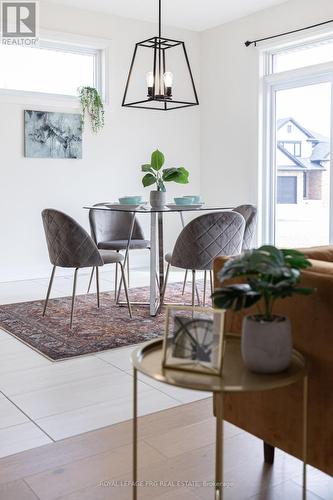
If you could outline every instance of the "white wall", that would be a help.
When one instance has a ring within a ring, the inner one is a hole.
[[[0,257],[0,281],[48,276],[50,269],[40,215],[41,210],[46,207],[54,207],[69,213],[87,228],[87,212],[82,207],[99,201],[116,200],[119,196],[131,194],[144,194],[148,199],[150,190],[141,188],[140,164],[148,162],[151,151],[158,147],[166,154],[168,166],[184,165],[190,172],[190,184],[184,187],[173,183],[168,185],[169,200],[180,194],[198,193],[200,178],[200,111],[198,107],[164,113],[160,112],[121,108],[121,102],[130,62],[135,42],[156,34],[156,25],[49,4],[41,3],[41,28],[51,30],[110,39],[110,105],[106,107],[105,128],[99,135],[93,136],[87,126],[84,133],[83,160],[29,159],[23,157],[23,109],[34,109],[72,112],[70,108],[58,107],[44,102],[16,101],[0,96],[0,222],[1,234]],[[165,29],[164,34],[182,39],[186,42],[196,81],[199,85],[199,34],[185,30]],[[175,214],[166,218],[166,249],[170,248],[180,226]],[[136,264],[143,265],[143,259],[137,257]],[[143,220],[148,223],[148,216]]]
[[[333,0],[293,0],[233,22],[205,31],[201,36],[201,128],[202,132],[201,165],[201,191],[207,202],[231,205],[247,202],[258,203],[258,149],[259,97],[259,51],[253,47],[245,48],[244,42],[332,19],[333,11]]]
[[[0,281],[47,276],[49,267],[39,212],[46,206],[56,207],[68,212],[87,227],[87,214],[81,207],[86,204],[114,199],[123,194],[149,194],[141,186],[139,165],[147,160],[151,151],[157,147],[165,152],[170,165],[183,164],[191,171],[191,182],[188,186],[168,185],[169,199],[180,193],[201,193],[208,203],[231,205],[247,202],[258,203],[259,53],[255,48],[244,48],[244,41],[333,18],[333,0],[316,0],[314,8],[314,0],[291,0],[291,1],[199,34],[184,30],[166,29],[164,34],[185,39],[199,92],[200,107],[165,113],[121,108],[121,100],[134,43],[155,33],[157,25],[43,3],[41,7],[41,28],[110,39],[110,105],[106,110],[106,127],[97,137],[86,131],[84,137],[84,155],[82,160],[36,160],[23,158],[23,109],[28,108],[67,111],[72,110],[41,104],[4,102],[0,97],[0,220],[1,234],[0,257]],[[170,248],[179,228],[179,221],[175,215],[169,215],[166,224],[167,239],[166,249]]]

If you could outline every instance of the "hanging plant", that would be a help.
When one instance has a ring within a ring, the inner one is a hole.
[[[99,93],[95,88],[87,86],[83,86],[78,89],[78,95],[80,100],[81,106],[81,114],[82,128],[84,124],[86,112],[90,118],[91,122],[91,126],[94,133],[99,132],[104,126],[104,108],[103,104],[102,99]]]

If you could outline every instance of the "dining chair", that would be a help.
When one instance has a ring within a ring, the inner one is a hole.
[[[83,268],[96,267],[97,307],[100,305],[99,290],[99,267],[108,264],[119,264],[121,269],[129,314],[132,316],[124,270],[122,263],[124,257],[116,252],[105,249],[99,250],[90,235],[70,216],[60,211],[53,209],[46,209],[42,211],[42,217],[50,261],[53,266],[43,311],[43,317],[45,315],[55,273],[57,267],[68,268],[75,268],[74,275],[72,295],[70,323],[72,329],[75,297],[78,270]]]
[[[245,218],[240,214],[233,211],[224,211],[205,214],[196,218],[187,224],[178,236],[172,253],[166,254],[165,259],[167,263],[167,269],[162,297],[163,303],[167,284],[170,266],[172,266],[192,271],[192,306],[194,306],[196,285],[196,271],[204,271],[204,282],[203,305],[205,305],[206,291],[206,275],[208,270],[210,275],[211,289],[212,291],[212,279],[211,272],[213,268],[214,259],[219,256],[225,256],[236,255],[241,252],[245,228]]]
[[[252,249],[256,230],[257,220],[257,208],[254,206],[249,204],[241,205],[233,209],[233,211],[239,213],[244,217],[245,221],[245,228],[243,242],[242,247],[242,251]]]
[[[133,220],[133,212],[127,212],[89,209],[89,220],[92,237],[99,249],[108,250],[112,250],[118,252],[126,250],[129,236],[131,232]],[[145,239],[142,227],[135,217],[129,249],[129,250],[150,249],[150,241]],[[117,298],[118,278],[118,265],[116,265],[115,282],[115,298]],[[129,252],[126,261],[128,276],[128,285],[129,283]],[[93,267],[90,279],[88,290],[89,293],[94,271]],[[104,202],[93,205],[95,207],[106,205],[108,203]]]

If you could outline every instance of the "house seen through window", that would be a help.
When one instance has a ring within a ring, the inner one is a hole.
[[[288,236],[291,230],[297,247],[308,244],[326,244],[328,240],[329,193],[330,159],[330,106],[331,84],[327,82],[281,90],[276,93],[276,174],[277,178],[276,187],[276,242],[281,246],[286,245]]]

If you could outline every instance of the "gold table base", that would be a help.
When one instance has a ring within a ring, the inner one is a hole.
[[[271,390],[288,386],[303,380],[303,431],[302,435],[303,465],[303,481],[302,500],[306,500],[306,492],[307,434],[308,404],[308,378],[305,359],[300,353],[294,350],[290,367],[283,372],[276,374],[255,374],[248,371],[245,367],[241,358],[239,336],[230,334],[227,338],[222,378],[216,375],[205,375],[162,368],[162,359],[163,345],[162,340],[155,340],[146,343],[132,353],[133,377],[133,500],[137,500],[138,496],[137,478],[138,460],[138,421],[137,372],[140,372],[156,380],[174,386],[213,393],[213,412],[216,419],[215,464],[215,500],[223,500],[223,393],[228,392],[243,392]]]

